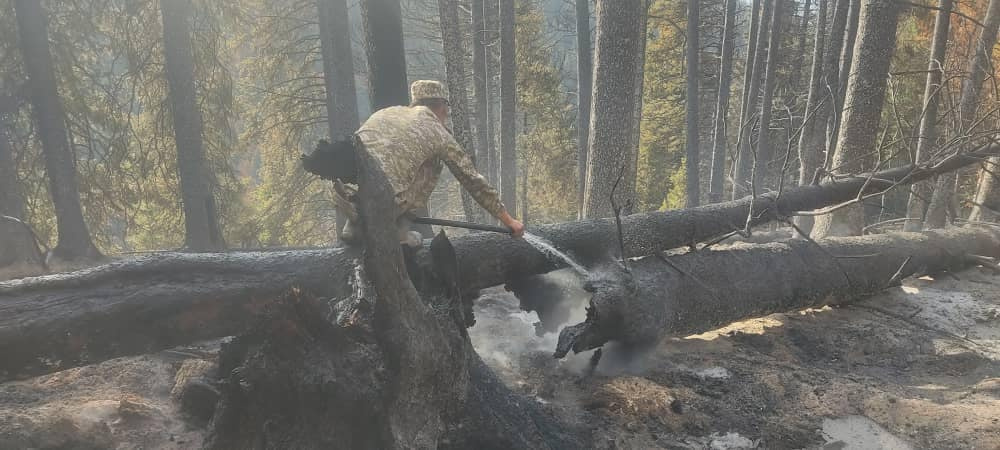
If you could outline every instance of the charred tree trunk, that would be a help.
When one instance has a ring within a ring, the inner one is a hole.
[[[929,159],[937,140],[937,131],[936,124],[938,119],[939,91],[942,85],[945,57],[950,26],[950,18],[953,0],[940,0],[938,5],[940,9],[937,14],[933,36],[923,99],[924,106],[920,122],[914,163],[921,163]],[[921,182],[913,185],[908,199],[906,221],[904,225],[904,231],[918,231],[923,228],[923,219],[933,191],[931,182]]]
[[[700,202],[700,184],[699,180],[700,168],[700,162],[699,129],[698,125],[699,117],[699,83],[701,75],[699,68],[700,58],[699,36],[700,16],[700,0],[687,0],[686,66],[686,93],[685,98],[686,124],[685,139],[686,157],[685,161],[686,175],[686,207],[696,207]]]
[[[500,38],[500,102],[501,106],[500,121],[500,189],[503,203],[511,211],[517,211],[517,151],[516,140],[517,130],[516,89],[515,24],[516,17],[514,0],[499,0]]]
[[[992,50],[997,41],[998,29],[1000,25],[1000,0],[991,0],[984,15],[983,25],[975,45],[975,51],[968,65],[968,78],[963,79],[961,94],[958,107],[959,115],[960,133],[971,134],[974,130],[976,112],[983,84],[993,71],[992,58]],[[925,225],[931,228],[944,227],[947,213],[952,213],[952,221],[957,207],[955,184],[957,179],[955,174],[947,174],[939,179],[929,206]],[[983,210],[974,215],[979,218]],[[990,163],[996,163],[995,159]]]
[[[274,300],[293,288],[325,298],[343,299],[352,296],[355,288],[349,281],[355,273],[355,261],[363,257],[356,249],[328,249],[191,255],[171,253],[114,263],[70,274],[55,275],[0,284],[0,379],[21,378],[131,354],[146,353],[203,339],[237,334]],[[809,211],[853,200],[860,195],[877,195],[893,187],[932,178],[936,175],[981,162],[983,158],[1000,154],[1000,144],[967,154],[951,157],[932,167],[899,167],[874,174],[788,189],[777,198],[773,194],[682,210],[638,214],[622,217],[624,253],[628,256],[640,256],[718,238],[748,225],[752,227],[790,216],[797,211]],[[478,233],[453,240],[458,260],[459,291],[467,292],[554,270],[559,266],[526,242],[494,233]],[[617,253],[615,220],[599,219],[536,227],[533,231],[588,265]],[[416,257],[421,267],[429,265],[430,255],[424,250]]]
[[[611,340],[638,345],[654,343],[665,336],[685,336],[710,330],[729,323],[753,317],[814,307],[844,304],[867,297],[896,284],[905,277],[962,268],[970,264],[969,255],[1000,256],[1000,232],[983,229],[953,229],[945,231],[918,233],[896,233],[858,237],[830,238],[814,242],[802,240],[688,253],[676,256],[655,255],[630,263],[628,273],[621,270],[605,270],[601,279],[592,278],[587,285],[593,293],[586,322],[562,329],[556,356],[561,356],[570,350],[579,352],[598,347]]]
[[[488,156],[489,164],[489,178],[494,186],[500,186],[501,153],[502,151],[499,147],[499,121],[501,107],[500,78],[500,33],[499,0],[486,0],[484,11],[484,18],[489,37],[489,44],[486,49],[486,55],[487,73],[489,77],[489,95],[490,101],[489,108],[489,121],[491,144],[491,151]]]
[[[353,134],[360,124],[354,75],[353,55],[351,50],[350,25],[346,0],[317,0],[317,6],[324,74],[324,84],[326,95],[327,124],[329,136],[334,139],[340,139]],[[340,214],[336,214],[336,231],[338,238],[347,220]]]
[[[960,105],[964,132],[972,134],[975,113],[979,98],[978,92],[981,88],[984,78],[992,77],[995,70],[992,61],[992,49],[996,42],[999,21],[993,16],[1000,16],[1000,5],[996,5],[991,0],[987,13],[987,21],[978,42],[984,47],[977,46],[976,58],[970,65],[970,77],[968,84],[963,87],[962,101]],[[997,183],[997,171],[1000,167],[1000,158],[994,157],[985,163],[979,174],[979,180],[969,220],[974,221],[994,221],[1000,213],[1000,183]],[[976,95],[965,96],[965,90],[976,91]]]
[[[771,165],[773,157],[772,144],[770,138],[770,126],[773,104],[773,98],[780,62],[780,43],[783,37],[781,20],[784,13],[782,9],[783,4],[782,0],[772,0],[774,3],[771,21],[771,28],[768,45],[766,67],[761,101],[759,133],[756,154],[757,165],[753,175],[753,182],[758,190],[773,188]]]
[[[390,106],[407,105],[409,101],[405,52],[403,41],[401,10],[399,0],[361,0],[361,9],[365,32],[365,46],[368,64],[370,98],[373,112]]]
[[[216,410],[206,444],[207,448],[372,448],[524,448],[575,447],[583,444],[552,417],[540,412],[540,408],[508,391],[478,359],[465,330],[470,323],[457,288],[457,262],[453,248],[442,233],[431,243],[436,279],[419,291],[411,284],[394,228],[393,191],[376,161],[360,150],[359,210],[364,226],[365,251],[356,267],[354,280],[357,290],[343,298],[292,297],[273,307],[268,318],[224,347],[220,354],[221,400]],[[521,402],[522,408],[509,407]]]
[[[726,0],[725,14],[717,102],[714,121],[713,142],[709,196],[709,202],[714,203],[722,201],[723,196],[728,142],[727,135],[727,117],[732,78],[734,43],[736,27],[736,17],[735,13],[737,0]]]
[[[399,0],[361,0],[361,11],[365,32],[365,42],[369,79],[369,93],[373,112],[392,106],[409,105],[409,97],[404,44],[403,39],[401,9]],[[434,234],[430,225],[414,224],[412,229],[427,237]],[[428,216],[426,207],[415,212],[421,216]]]
[[[823,51],[822,74],[812,103],[807,100],[807,112],[812,114],[808,117],[800,137],[800,156],[804,150],[808,156],[801,161],[816,164],[808,168],[804,168],[807,172],[799,172],[806,177],[800,179],[800,184],[812,183],[818,169],[826,168],[833,148],[828,146],[827,131],[829,120],[839,109],[835,94],[839,84],[839,60],[848,17],[848,7],[852,0],[835,0],[829,37]],[[809,223],[808,229],[812,228],[812,220],[808,219],[801,224]]]
[[[754,130],[757,126],[757,108],[762,81],[765,69],[767,36],[773,11],[774,0],[763,0],[763,6],[755,44],[753,68],[749,73],[750,78],[744,98],[745,102],[741,116],[741,137],[738,143],[737,158],[734,171],[733,192],[733,198],[737,199],[752,193],[750,182],[756,159],[752,153]]]
[[[744,69],[743,92],[741,100],[740,118],[741,122],[740,126],[741,134],[744,126],[743,122],[746,118],[746,111],[749,106],[748,96],[751,92],[750,85],[755,64],[756,58],[758,36],[760,32],[760,18],[761,20],[760,0],[753,0],[750,12],[751,23],[748,31],[747,44],[746,59],[744,63]]]
[[[225,248],[218,216],[218,210],[213,192],[214,176],[208,166],[203,147],[203,127],[202,116],[197,101],[197,89],[194,77],[194,64],[189,22],[192,6],[188,0],[160,1],[163,25],[165,66],[166,76],[170,90],[173,123],[177,155],[177,160],[185,222],[185,244],[188,249],[196,251],[216,251]]]
[[[476,137],[477,167],[488,179],[492,180],[490,157],[493,151],[493,145],[490,121],[489,91],[489,80],[486,50],[488,35],[484,18],[484,7],[483,0],[471,0],[471,9],[473,44],[473,72],[474,94],[476,105]]]
[[[593,82],[593,62],[591,56],[591,38],[589,0],[576,0],[577,63],[578,96],[577,139],[578,154],[577,158],[578,166],[578,196],[577,201],[579,212],[579,217],[583,219],[584,190],[585,191],[588,154],[588,146],[590,126],[589,122],[590,118]]]
[[[4,87],[0,84],[0,215],[9,216],[24,220],[25,203],[18,180],[19,178],[14,161],[13,136],[12,122],[17,110],[15,97],[4,92]]]
[[[629,215],[634,213],[634,207],[637,201],[636,192],[640,142],[643,111],[645,57],[648,34],[648,20],[649,10],[652,0],[641,0],[641,11],[638,24],[636,25],[639,30],[635,77],[635,103],[633,109],[631,155],[631,159],[628,164],[620,187],[628,196],[618,203],[622,206],[621,214]]]
[[[797,57],[804,57],[805,55],[809,20],[811,13],[811,0],[805,0],[802,11],[802,16],[799,29],[799,36],[796,53]],[[795,92],[799,92],[799,86],[802,74],[803,67],[797,66],[791,72],[791,78],[789,82],[789,90]]]
[[[839,130],[846,107],[845,98],[854,61],[855,44],[857,40],[861,8],[864,0],[849,0],[849,12],[846,24],[847,28],[840,43],[840,51],[837,84],[833,86],[836,95],[833,100],[834,109],[829,121],[827,135],[828,140],[827,144],[828,158],[835,154]]]
[[[39,0],[17,0],[13,2],[18,25],[18,33],[25,72],[27,76],[32,110],[43,152],[45,168],[56,216],[58,239],[52,255],[67,260],[100,258],[101,254],[93,243],[83,216],[76,178],[75,156],[69,144],[66,126],[66,116],[59,97],[53,63],[49,47],[46,12]]]
[[[628,167],[635,162],[632,135],[635,129],[633,125],[636,94],[635,82],[639,48],[640,31],[637,26],[644,11],[645,0],[599,0],[597,4],[597,39],[595,57],[593,109],[591,113],[587,180],[584,198],[584,217],[589,218],[609,217],[613,215],[610,199],[613,187],[623,167],[626,174],[635,173],[635,169]],[[620,186],[615,194],[619,204],[624,205],[626,200],[634,197],[634,192],[628,192]]]
[[[439,18],[445,62],[446,76],[451,108],[451,116],[453,127],[453,133],[457,141],[475,162],[476,155],[469,118],[468,97],[466,85],[465,51],[462,45],[462,35],[458,12],[458,0],[438,0]],[[485,220],[480,212],[481,210],[465,189],[461,190],[463,209],[468,221],[481,222]]]
[[[886,90],[890,62],[894,51],[900,6],[893,0],[865,0],[862,4],[860,29],[853,64],[856,69],[849,80],[842,123],[839,133],[837,146],[832,163],[833,172],[842,174],[862,172],[867,152],[875,148]],[[812,234],[820,237],[862,235],[864,223],[864,211],[860,204],[817,218]]]
[[[818,111],[820,102],[826,97],[823,93],[823,72],[825,48],[827,4],[829,0],[820,0],[815,34],[813,58],[804,119],[798,145],[798,151],[800,163],[799,185],[806,185],[811,183],[816,171],[820,166],[822,156],[820,148],[814,147],[818,140],[814,140],[813,135],[817,121],[815,116]],[[813,223],[812,217],[798,217],[795,224],[806,233],[810,233]],[[825,125],[826,121],[820,122]]]

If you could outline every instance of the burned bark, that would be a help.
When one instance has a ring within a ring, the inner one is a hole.
[[[651,344],[665,336],[683,336],[707,331],[732,322],[764,315],[826,305],[841,305],[872,295],[912,275],[928,274],[965,267],[971,263],[968,255],[1000,255],[1000,232],[995,230],[954,228],[948,230],[920,233],[896,233],[820,240],[816,242],[802,239],[759,245],[739,245],[726,249],[692,252],[675,256],[654,255],[629,263],[629,273],[614,267],[595,273],[584,286],[593,293],[586,321],[566,328],[561,332],[556,356],[561,357],[571,350],[578,352],[596,348],[612,340],[632,345]]]
[[[317,0],[317,7],[322,55],[328,131],[331,138],[337,140],[353,134],[360,124],[354,75],[354,66],[350,35],[350,24],[346,0]],[[346,223],[346,217],[342,214],[336,214],[336,231],[338,238]]]
[[[685,104],[686,118],[685,141],[686,156],[685,163],[686,182],[685,195],[685,206],[689,208],[700,204],[700,184],[699,179],[700,169],[699,126],[699,83],[701,75],[699,70],[700,54],[699,40],[700,12],[700,0],[687,0],[687,25],[685,57],[686,61],[686,87]]]
[[[921,163],[927,160],[937,141],[937,128],[939,97],[944,70],[945,57],[950,26],[950,18],[953,0],[939,0],[939,10],[937,14],[933,36],[923,99],[924,106],[920,121],[916,151],[914,157],[914,163]],[[904,231],[918,231],[923,228],[923,219],[933,191],[931,182],[922,182],[913,184],[908,201],[906,220],[904,227]]]
[[[18,24],[18,33],[24,69],[27,76],[33,115],[42,149],[46,175],[52,200],[55,210],[58,240],[52,255],[68,260],[81,259],[100,259],[102,256],[93,243],[83,216],[78,188],[74,154],[70,148],[66,126],[66,116],[57,88],[56,75],[49,47],[47,13],[41,1],[32,0],[19,0],[13,2]]]
[[[894,0],[865,0],[862,4],[859,36],[855,46],[854,65],[856,70],[851,76],[848,84],[842,121],[830,170],[835,173],[858,173],[865,169],[865,162],[870,159],[871,149],[876,147],[881,115],[886,94],[890,62],[895,49],[896,31],[901,8]],[[864,224],[863,209],[859,204],[817,218],[812,234],[819,237],[861,235]]]
[[[373,112],[391,106],[408,104],[409,100],[405,54],[403,39],[401,8],[398,0],[364,0],[360,2],[365,33],[365,44],[368,66],[370,99]]]
[[[534,403],[517,397],[496,380],[475,354],[468,337],[457,285],[457,262],[452,246],[442,232],[430,245],[436,278],[419,292],[411,282],[391,223],[394,216],[393,191],[376,161],[359,152],[363,170],[359,185],[359,212],[363,223],[365,252],[356,268],[353,293],[347,298],[315,298],[295,296],[275,305],[270,315],[248,333],[238,337],[220,352],[221,401],[213,418],[207,448],[459,448],[525,448],[572,447],[581,444],[552,417],[541,413]],[[520,403],[522,408],[505,407]]]
[[[737,199],[752,193],[750,183],[755,157],[751,152],[754,147],[751,145],[753,138],[760,90],[765,68],[767,38],[771,20],[774,0],[762,0],[763,4],[759,26],[756,37],[753,66],[752,70],[748,70],[749,81],[745,85],[747,90],[744,95],[744,104],[740,118],[741,128],[734,171],[733,188],[733,199]]]
[[[470,0],[473,43],[473,50],[472,54],[474,95],[476,107],[475,112],[477,168],[493,183],[492,160],[493,149],[492,128],[489,111],[489,79],[487,59],[487,33],[484,15],[485,14],[483,0]]]
[[[714,203],[722,201],[724,188],[726,161],[726,151],[728,146],[727,131],[727,117],[732,80],[733,58],[736,23],[736,6],[737,0],[726,0],[725,17],[722,46],[717,103],[715,111],[713,135],[713,151],[712,156],[709,195],[709,202]]]
[[[756,167],[753,174],[752,181],[758,191],[772,187],[771,172],[770,168],[773,155],[770,132],[770,125],[773,107],[773,98],[780,61],[780,44],[783,37],[782,25],[782,17],[784,13],[782,0],[772,0],[774,3],[768,43],[766,66],[760,108],[760,120],[758,138],[756,149]]]
[[[594,86],[590,124],[590,134],[587,175],[583,209],[585,218],[597,218],[613,216],[610,199],[615,180],[622,167],[626,168],[625,174],[634,174],[635,153],[633,136],[636,98],[636,71],[638,64],[639,40],[644,37],[636,25],[641,23],[641,14],[645,13],[646,0],[600,0],[597,4],[597,34],[595,55]],[[634,193],[619,188],[615,194],[620,204],[624,205],[627,199],[634,198]]]
[[[976,111],[984,82],[993,71],[991,62],[992,50],[996,43],[1000,26],[1000,0],[991,0],[984,15],[982,28],[975,43],[975,51],[968,64],[967,77],[963,79],[959,106],[959,116],[960,132],[968,134],[974,132],[976,120]],[[927,212],[926,226],[931,228],[944,227],[948,211],[953,221],[957,200],[955,185],[958,177],[954,174],[948,174],[939,178]],[[974,211],[971,217],[980,218],[980,211]],[[986,180],[991,180],[991,170],[982,175],[987,175]],[[977,198],[980,204],[984,204],[984,198]],[[990,161],[995,164],[999,161],[995,159]],[[977,189],[977,195],[984,189]]]
[[[579,217],[582,218],[583,204],[588,154],[589,127],[593,82],[593,65],[591,57],[591,38],[589,0],[575,0],[576,6],[578,100],[577,135],[578,190],[577,201],[579,212]]]
[[[798,184],[803,185],[810,184],[815,173],[820,166],[822,155],[822,149],[815,146],[820,140],[814,140],[813,135],[817,122],[815,116],[824,100],[823,77],[826,28],[826,16],[828,0],[820,0],[816,29],[814,37],[814,50],[804,118],[798,144],[798,151],[800,163],[800,168]],[[812,218],[796,218],[796,224],[806,233],[810,232],[813,222]],[[826,124],[825,120],[820,123]]]
[[[469,117],[468,98],[466,86],[465,51],[462,44],[463,36],[459,20],[457,0],[438,0],[439,18],[445,62],[446,74],[454,136],[456,140],[476,163],[476,152]],[[461,190],[463,210],[466,216],[466,220],[473,222],[485,222],[482,211],[465,189]]]
[[[145,353],[199,340],[238,334],[269,304],[293,288],[324,298],[347,298],[353,291],[350,282],[359,253],[352,249],[325,249],[193,255],[170,253],[117,262],[78,272],[0,283],[0,379],[22,378],[131,354]],[[751,227],[789,216],[798,211],[808,211],[858,199],[859,192],[868,196],[979,162],[985,157],[1000,154],[1000,144],[951,158],[931,167],[902,167],[864,176],[789,189],[776,198],[773,194],[684,210],[645,213],[622,217],[624,255],[640,256],[709,240],[743,228],[752,208]],[[493,233],[477,233],[452,240],[458,260],[459,288],[464,293],[553,270],[561,266],[524,241]],[[537,227],[531,232],[543,236],[587,265],[606,260],[608,255],[619,252],[614,219],[599,219]],[[417,254],[418,261],[431,261],[427,250]]]
[[[500,38],[500,183],[500,190],[503,202],[509,211],[517,211],[517,151],[516,142],[517,132],[516,89],[515,24],[516,18],[514,0],[499,0]]]
[[[226,248],[221,229],[218,210],[213,190],[214,176],[208,166],[203,144],[203,123],[196,92],[194,58],[189,24],[193,15],[190,1],[160,1],[161,15],[163,25],[164,67],[169,89],[174,133],[177,156],[177,164],[184,215],[185,233],[185,246],[192,251],[218,251]]]
[[[26,204],[22,193],[16,166],[14,162],[13,130],[12,122],[18,108],[16,97],[5,92],[5,87],[0,81],[0,215],[11,216],[20,219],[24,218]]]

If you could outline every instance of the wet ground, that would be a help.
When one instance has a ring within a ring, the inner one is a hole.
[[[854,306],[794,312],[745,321],[701,335],[672,339],[640,352],[607,346],[595,372],[588,371],[589,353],[556,360],[551,357],[557,334],[534,336],[535,315],[518,310],[515,298],[499,289],[488,292],[477,304],[477,324],[470,333],[477,350],[511,387],[566,419],[591,431],[594,448],[736,448],[917,449],[1000,449],[1000,278],[977,268],[958,273],[957,278],[915,280]],[[212,358],[213,345],[119,359],[23,381],[0,384],[0,448],[199,448],[201,430],[180,415],[174,389],[177,383],[204,370],[203,361]],[[584,296],[571,273],[559,277],[582,301],[568,322],[582,320]]]

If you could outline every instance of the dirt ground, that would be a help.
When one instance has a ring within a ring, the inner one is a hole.
[[[551,357],[557,335],[534,336],[535,315],[518,310],[515,298],[499,289],[487,292],[477,305],[477,323],[471,334],[477,350],[513,389],[540,403],[564,419],[591,431],[594,448],[736,449],[740,448],[915,449],[1000,449],[1000,278],[977,267],[957,274],[957,278],[908,280],[903,286],[852,306],[778,314],[735,324],[701,335],[669,340],[641,352],[607,346],[595,372],[588,371],[589,352],[557,361]],[[199,448],[203,436],[200,428],[184,417],[172,392],[178,381],[206,370],[216,345],[207,345],[124,358],[27,380],[0,384],[0,449],[47,448]],[[571,322],[582,319],[584,295],[572,274],[559,274],[567,289],[575,290],[582,301]]]

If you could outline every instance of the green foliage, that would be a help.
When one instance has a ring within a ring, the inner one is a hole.
[[[163,71],[162,31],[157,1],[118,0],[87,0],[78,2],[47,2],[49,10],[49,39],[61,98],[66,112],[70,144],[76,156],[79,190],[86,220],[98,247],[106,253],[134,250],[179,247],[184,239],[168,91]],[[240,222],[242,184],[234,175],[230,164],[237,154],[233,132],[233,96],[225,29],[231,29],[237,10],[228,2],[196,1],[192,31],[197,89],[205,125],[204,148],[217,185],[222,223],[228,240],[232,240]],[[55,226],[40,154],[26,107],[17,120],[18,170],[22,176],[29,208],[28,219],[44,242],[55,242]],[[14,17],[10,0],[0,3],[5,21]],[[4,72],[18,72],[4,61]],[[16,50],[16,39],[4,41]]]
[[[685,117],[684,50],[684,34],[676,25],[684,22],[684,3],[656,0],[651,4],[644,76],[644,93],[636,185],[637,195],[637,211],[659,210],[664,205],[671,208],[683,205],[683,176],[683,166]]]
[[[537,2],[533,0],[520,0],[518,4],[516,24],[517,100],[518,114],[524,118],[524,126],[518,139],[518,152],[521,159],[521,172],[528,171],[528,192],[531,220],[535,222],[553,222],[570,220],[576,215],[576,145],[574,119],[568,98],[562,88],[563,73],[553,65],[551,46],[543,30],[544,18]]]

